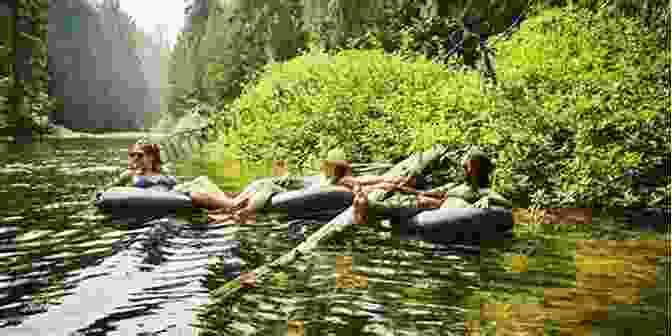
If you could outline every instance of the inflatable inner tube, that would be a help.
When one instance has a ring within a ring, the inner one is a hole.
[[[304,190],[284,192],[273,195],[264,207],[261,212],[283,212],[294,218],[321,218],[331,215],[335,216],[352,204],[353,196],[350,192],[318,187],[320,180],[320,176],[304,176]],[[181,192],[122,187],[117,187],[101,193],[97,197],[95,204],[99,209],[124,217],[137,217],[137,213],[156,215],[173,213],[179,210],[192,208],[192,203],[190,197]],[[270,179],[269,178],[258,180],[250,184],[245,190],[254,191],[259,184]]]
[[[509,236],[513,226],[512,210],[493,208],[486,209],[474,208],[447,208],[439,209],[397,208],[386,208],[377,212],[375,217],[391,219],[393,223],[399,224],[402,233],[435,243],[445,243],[499,239]],[[261,212],[279,212],[286,213],[290,219],[306,219],[329,218],[337,215],[352,205],[354,196],[351,192],[327,187],[323,188],[319,187],[320,176],[306,176],[304,180],[305,189],[278,193],[272,196]],[[186,194],[179,192],[132,188],[115,188],[98,195],[95,205],[100,209],[117,215],[133,217],[174,213],[179,210],[192,208],[191,199]],[[248,186],[248,190],[254,190],[256,184],[267,179],[261,179]]]
[[[352,205],[354,197],[352,193],[347,191],[311,187],[305,190],[292,191],[279,193],[271,197],[270,203],[266,206],[265,211],[281,212],[285,213],[292,218],[313,218],[327,213],[336,215]]]
[[[447,244],[458,242],[478,242],[486,240],[499,240],[511,237],[513,226],[513,218],[511,209],[491,208],[484,209],[478,208],[444,208],[431,210],[401,208],[397,209],[389,209],[386,215],[390,217],[394,223],[399,225],[401,233],[434,243]]]
[[[95,202],[95,206],[103,211],[113,213],[119,215],[129,216],[141,214],[146,215],[164,214],[172,213],[179,210],[192,208],[192,203],[191,198],[184,194],[179,192],[134,188],[125,188],[125,190],[114,189],[100,193]]]

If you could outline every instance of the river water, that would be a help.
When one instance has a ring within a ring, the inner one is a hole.
[[[239,254],[245,271],[279,257],[321,226],[318,222],[289,223],[283,218],[268,218],[247,226],[205,225],[202,216],[141,222],[113,221],[92,211],[90,201],[96,189],[125,165],[125,152],[132,139],[69,139],[21,145],[0,143],[0,320],[1,335],[196,335],[196,323],[209,335],[462,335],[480,325],[480,335],[507,334],[556,335],[562,330],[592,330],[592,335],[669,335],[670,277],[669,237],[666,232],[636,230],[614,220],[595,219],[591,228],[516,234],[515,238],[481,246],[440,246],[402,238],[380,226],[353,227],[288,267],[276,271],[274,278],[225,301],[213,300],[208,292],[236,272],[208,265],[214,256],[231,263]],[[199,319],[195,309],[204,304],[207,309]],[[197,170],[180,177],[186,179],[202,173]]]

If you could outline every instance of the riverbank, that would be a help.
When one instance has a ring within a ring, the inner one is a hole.
[[[144,132],[139,131],[121,132],[105,133],[99,134],[73,131],[67,128],[59,126],[56,126],[53,134],[49,135],[45,135],[44,138],[74,139],[89,138],[98,138],[111,139],[116,138],[120,139],[127,138],[135,138],[145,136],[152,138],[162,138],[168,136],[168,133]]]
[[[52,134],[41,135],[41,139],[133,139],[142,137],[146,137],[158,141],[170,135],[168,133],[146,132],[139,131],[119,132],[109,132],[100,134],[83,132],[77,132],[61,126],[55,126]],[[16,141],[15,137],[0,137],[0,141]],[[40,135],[35,137],[39,139]]]

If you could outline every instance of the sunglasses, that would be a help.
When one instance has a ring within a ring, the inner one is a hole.
[[[131,158],[135,158],[136,157],[140,159],[143,158],[144,154],[145,153],[137,152],[132,152],[134,153],[129,153],[129,157]]]

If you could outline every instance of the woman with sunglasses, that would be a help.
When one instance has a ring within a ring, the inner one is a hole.
[[[160,147],[156,144],[152,144],[141,138],[141,140],[130,146],[128,153],[128,169],[118,178],[103,188],[106,190],[112,187],[119,186],[123,186],[165,191],[169,191],[173,189],[177,183],[175,177],[168,175],[162,168],[162,162],[160,154]],[[253,193],[247,192],[237,194],[190,191],[184,193],[191,198],[193,207],[206,209],[207,210],[224,209],[227,211],[235,211],[244,206]]]
[[[159,145],[147,143],[143,139],[128,147],[128,166],[126,171],[119,176],[116,180],[105,186],[104,190],[117,186],[123,186],[166,191],[171,190],[177,183],[176,178],[163,173]]]

